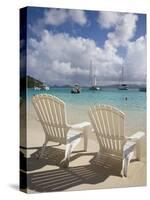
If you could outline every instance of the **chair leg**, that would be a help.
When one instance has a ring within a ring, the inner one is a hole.
[[[61,161],[60,165],[65,168],[66,167],[70,166],[69,165],[70,157],[72,152],[79,142],[80,140],[80,136],[79,134],[79,138],[75,139],[77,140],[72,141],[66,145],[65,156],[63,160]]]
[[[83,132],[84,142],[84,151],[87,151],[88,141],[88,135],[90,132],[90,126],[89,125],[85,127]]]
[[[122,165],[121,176],[124,177],[124,169],[125,161],[125,157],[122,161]]]
[[[128,157],[127,156],[124,160],[124,169],[123,174],[126,178],[127,176],[128,169],[129,161]]]
[[[68,162],[68,166],[69,164],[69,162],[72,151],[73,151],[72,144],[69,144],[68,147],[68,149],[66,149],[65,155],[66,153],[65,158]]]
[[[123,176],[127,177],[128,169],[129,164],[134,154],[134,151],[131,152],[126,156],[125,157],[123,160],[122,174],[122,176]]]
[[[73,144],[67,144],[66,146],[65,155],[64,159],[61,161],[60,165],[65,168],[67,168],[69,165],[70,158],[72,150],[73,150],[72,145]]]

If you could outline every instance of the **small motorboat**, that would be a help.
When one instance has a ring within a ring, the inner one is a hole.
[[[77,85],[73,85],[75,86],[71,89],[71,93],[75,94],[79,94],[81,92],[80,87],[80,86],[76,84]]]

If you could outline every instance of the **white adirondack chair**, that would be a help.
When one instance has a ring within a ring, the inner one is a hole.
[[[84,150],[87,151],[87,136],[88,132],[90,129],[90,123],[88,122],[84,122],[77,124],[73,125],[69,125],[67,122],[66,113],[66,109],[65,104],[63,101],[56,97],[51,95],[45,94],[37,94],[39,95],[34,95],[32,98],[32,102],[39,120],[40,121],[42,126],[45,133],[45,141],[43,145],[41,153],[39,157],[41,157],[43,154],[46,146],[49,141],[57,142],[61,144],[65,144],[66,146],[64,159],[60,162],[63,167],[68,167],[71,153],[79,141],[81,136],[85,137],[84,138]]]
[[[140,139],[146,134],[143,132],[138,132],[133,135],[130,137],[126,137],[125,135],[124,128],[124,124],[125,114],[119,110],[113,107],[106,105],[95,105],[97,106],[90,107],[89,114],[91,121],[99,143],[100,149],[98,155],[104,154],[110,156],[116,156],[121,159],[122,163],[122,176],[127,176],[128,164],[129,166],[130,160],[133,158],[134,152],[135,149],[136,151],[137,160],[138,158],[140,161]]]

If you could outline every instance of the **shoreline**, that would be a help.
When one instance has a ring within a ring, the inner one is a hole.
[[[142,159],[140,162],[135,160],[129,164],[128,178],[122,178],[118,173],[120,165],[116,164],[113,160],[109,161],[113,168],[107,170],[107,166],[100,166],[101,160],[95,163],[93,160],[99,150],[97,139],[94,133],[90,133],[88,136],[88,152],[83,152],[79,151],[83,148],[83,143],[82,138],[79,144],[75,150],[76,152],[71,154],[71,159],[70,164],[68,169],[61,169],[59,166],[60,161],[64,158],[64,150],[65,146],[63,145],[57,147],[56,142],[55,144],[50,142],[46,148],[46,151],[43,158],[39,161],[36,156],[44,142],[45,136],[44,132],[41,126],[40,122],[36,121],[36,115],[31,101],[27,101],[27,133],[23,132],[24,136],[21,136],[21,146],[24,146],[24,139],[27,138],[26,148],[25,150],[21,149],[21,152],[26,156],[28,169],[27,172],[28,182],[29,180],[27,191],[28,193],[56,191],[71,191],[88,190],[95,189],[116,188],[125,187],[146,186],[146,136],[142,139],[141,143]],[[135,111],[131,110],[132,111],[126,111],[125,132],[126,136],[129,136],[137,131],[144,131],[146,134],[146,112],[140,111],[139,110]],[[70,123],[76,123],[84,121],[90,121],[88,115],[88,107],[86,106],[70,104],[66,103],[67,114],[67,118]],[[26,173],[26,171],[22,171],[22,173]],[[51,177],[55,176],[55,180]]]

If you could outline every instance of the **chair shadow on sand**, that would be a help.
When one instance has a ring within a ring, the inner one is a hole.
[[[104,156],[99,158],[96,153],[89,153],[80,151],[76,154],[71,157],[70,162],[79,158],[83,156],[92,156],[92,158],[87,165],[73,166],[66,168],[60,168],[60,162],[64,157],[64,150],[56,148],[56,146],[46,147],[43,157],[37,160],[37,157],[41,150],[41,147],[27,159],[27,169],[25,169],[24,164],[25,158],[21,152],[21,162],[22,164],[21,169],[28,172],[27,177],[27,183],[28,189],[39,192],[61,191],[83,184],[95,184],[103,182],[111,175],[120,176],[121,168],[121,164],[119,160],[115,160]],[[52,165],[57,166],[57,169],[48,170],[46,171],[34,172],[39,169],[47,165]]]

